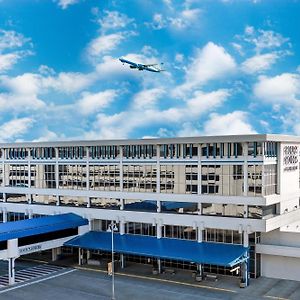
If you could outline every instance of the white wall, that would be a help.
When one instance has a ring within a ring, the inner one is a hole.
[[[283,232],[278,229],[279,230],[276,230],[261,234],[261,244],[277,245],[295,247],[300,247],[300,233],[284,232]],[[299,273],[300,275],[300,271],[299,269]]]
[[[296,205],[299,206],[299,162],[293,163],[285,163],[285,158],[292,156],[284,153],[285,147],[297,147],[297,151],[296,156],[299,160],[299,153],[300,145],[296,143],[291,144],[289,143],[281,143],[280,145],[279,158],[280,156],[279,167],[279,189],[281,196],[280,211],[281,215],[286,209],[290,211],[294,209]],[[294,170],[286,170],[290,167],[298,167]]]
[[[300,281],[300,258],[291,258],[279,256],[267,255],[262,255],[261,258],[261,272],[262,276],[275,278],[284,279],[295,280]]]

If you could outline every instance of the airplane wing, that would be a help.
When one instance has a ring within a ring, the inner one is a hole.
[[[156,66],[159,64],[155,63],[157,64],[142,64],[143,67],[147,67]]]
[[[137,66],[137,64],[128,60],[127,60],[123,58],[119,58],[119,59],[123,64],[126,63],[132,66]]]

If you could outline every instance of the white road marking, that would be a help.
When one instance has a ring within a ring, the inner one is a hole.
[[[20,285],[5,289],[5,290],[0,291],[0,294],[3,294],[8,292],[14,290],[24,287],[39,283],[47,280],[62,276],[72,272],[77,271],[76,269],[72,269],[65,272],[61,273],[48,277],[44,278],[31,282],[30,282]]]

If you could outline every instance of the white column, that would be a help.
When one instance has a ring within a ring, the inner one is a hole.
[[[243,143],[243,158],[244,162],[243,167],[243,190],[244,188],[243,196],[247,196],[248,188],[248,164],[247,160],[248,156],[248,145],[247,143]]]
[[[120,221],[119,225],[120,229],[119,227],[120,232],[120,236],[121,235],[125,234],[125,220],[122,218]]]
[[[157,200],[157,212],[160,213],[161,211],[161,201]]]
[[[203,236],[203,231],[202,226],[198,226],[197,235],[197,240],[198,242],[202,242]]]
[[[157,160],[156,166],[157,170],[156,185],[156,192],[159,193],[160,193],[160,147],[158,144],[156,148],[157,152],[157,156],[156,154]]]
[[[202,175],[201,166],[201,147],[199,143],[198,145],[198,195],[200,195],[202,191],[202,180],[201,173]]]
[[[9,261],[9,285],[11,285],[15,284],[15,258],[9,258],[8,263]]]
[[[59,163],[58,165],[59,153],[57,146],[55,149],[55,173],[56,189],[59,189]],[[59,204],[59,195],[56,195],[57,201],[56,205],[58,206]]]
[[[78,264],[79,266],[82,265],[82,249],[80,248],[78,248]]]
[[[57,248],[53,248],[52,251],[52,261],[56,261],[57,259]]]
[[[89,177],[90,172],[89,167],[90,158],[89,153],[89,147],[86,147],[86,190],[89,190],[89,186],[90,182]]]
[[[119,175],[120,173],[119,177],[120,176],[119,180],[120,182],[120,189],[121,193],[123,190],[123,152],[122,152],[123,150],[122,146],[119,146],[120,159],[119,168]]]
[[[124,210],[124,199],[120,199],[120,210]]]
[[[7,210],[5,209],[4,208],[2,212],[3,216],[3,223],[6,223],[7,221]]]
[[[247,231],[245,229],[243,232],[243,246],[245,247],[249,247],[249,236]]]
[[[157,237],[159,240],[162,236],[162,220],[158,220],[157,227]]]

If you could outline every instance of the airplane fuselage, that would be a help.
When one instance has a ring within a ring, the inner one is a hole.
[[[150,66],[145,65],[132,62],[123,58],[118,59],[124,64],[129,64],[129,67],[132,69],[138,69],[140,71],[146,70],[152,72],[160,72],[160,70]]]

